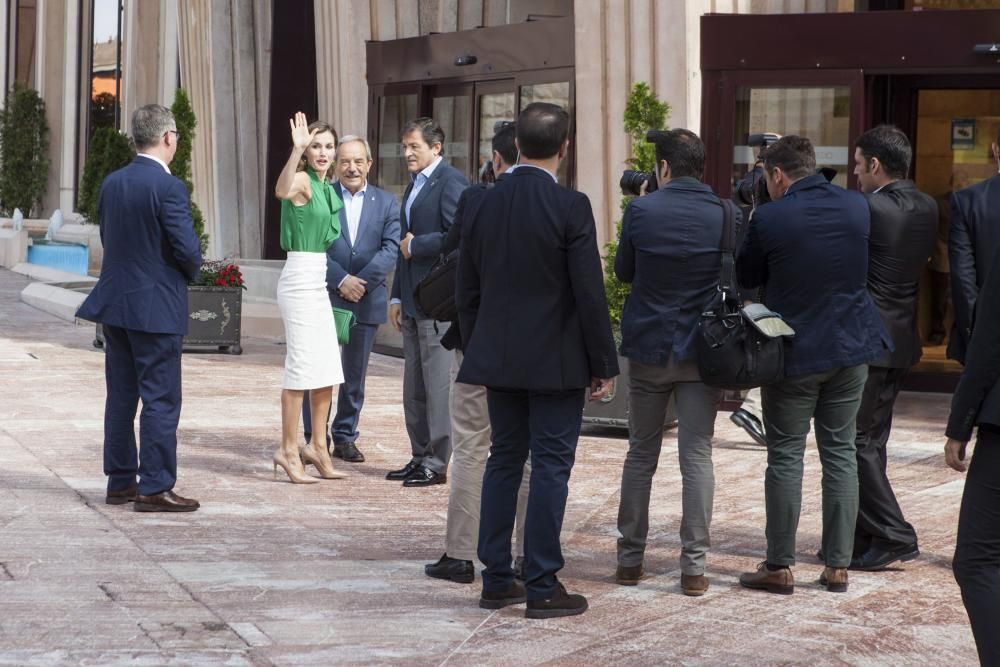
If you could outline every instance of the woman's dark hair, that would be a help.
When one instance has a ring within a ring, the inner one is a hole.
[[[880,125],[863,133],[854,144],[860,150],[866,161],[865,170],[868,170],[867,162],[877,157],[888,177],[902,179],[907,177],[912,157],[912,149],[909,141],[905,134],[897,127],[890,125]]]
[[[686,177],[692,177],[700,180],[704,174],[705,156],[705,146],[699,137],[689,130],[681,128],[655,132],[654,141],[657,164],[661,161],[666,161],[669,165],[671,178]]]
[[[306,128],[311,132],[317,130],[316,134],[318,135],[326,132],[330,132],[334,139],[334,147],[336,148],[339,144],[339,139],[336,131],[333,126],[326,122],[317,120],[309,124]],[[303,171],[307,162],[306,156],[303,154],[296,171]]]
[[[535,102],[530,104],[519,114],[516,125],[516,137],[521,156],[531,159],[546,159],[555,156],[568,136],[570,120],[569,114],[562,107],[548,103]]]

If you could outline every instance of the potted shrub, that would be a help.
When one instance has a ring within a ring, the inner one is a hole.
[[[48,156],[48,125],[46,119],[44,102],[35,90],[15,83],[7,93],[0,115],[0,215],[9,216],[18,207],[29,218],[35,213],[39,213],[40,203],[46,188],[50,163]]]
[[[628,96],[623,119],[624,127],[630,138],[632,157],[625,161],[629,169],[651,173],[655,168],[655,147],[645,141],[646,132],[651,129],[665,129],[670,109],[669,105],[660,101],[646,82],[636,82]],[[627,427],[629,410],[627,395],[628,373],[627,360],[619,355],[621,373],[617,379],[614,391],[599,402],[588,402],[584,411],[584,423]],[[617,344],[621,339],[620,330],[621,316],[625,301],[630,291],[630,286],[618,280],[614,271],[614,265],[622,223],[620,218],[616,224],[615,236],[604,245],[605,290],[613,332]],[[623,195],[620,207],[622,213],[633,196]],[[672,406],[668,411],[667,422],[673,424],[675,420]]]
[[[94,132],[89,145],[82,176],[79,196],[78,209],[88,223],[99,224],[97,208],[100,188],[106,176],[130,163],[135,156],[129,138],[112,127],[100,127]]]

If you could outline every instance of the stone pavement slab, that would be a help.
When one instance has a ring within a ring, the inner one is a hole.
[[[653,491],[646,580],[634,588],[614,585],[617,502],[627,440],[612,429],[586,428],[573,474],[563,536],[566,586],[589,596],[589,612],[570,619],[527,621],[520,606],[489,613],[477,607],[479,587],[426,579],[421,568],[442,553],[448,488],[405,489],[382,476],[409,459],[401,402],[402,360],[373,355],[359,444],[368,460],[358,465],[339,464],[349,478],[304,487],[273,480],[270,459],[280,434],[279,395],[284,347],[265,340],[244,340],[244,355],[185,354],[178,492],[203,501],[200,512],[179,515],[143,514],[104,504],[101,450],[104,393],[103,354],[92,348],[93,326],[65,323],[17,300],[28,280],[0,269],[0,665],[361,665],[731,665],[970,665],[976,662],[974,644],[950,565],[963,478],[945,467],[941,453],[949,396],[906,393],[899,402],[890,449],[890,471],[901,505],[920,535],[922,555],[918,560],[882,573],[852,573],[847,594],[826,593],[815,581],[822,568],[813,555],[820,543],[820,468],[814,446],[807,452],[795,595],[785,597],[739,589],[737,577],[764,557],[763,452],[720,414],[714,448],[717,487],[708,574],[713,586],[701,599],[684,597],[679,588],[680,481],[675,434],[668,431]]]

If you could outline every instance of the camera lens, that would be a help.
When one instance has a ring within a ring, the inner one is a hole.
[[[641,192],[642,183],[647,183],[646,192],[647,194],[656,190],[657,186],[655,175],[651,173],[625,169],[619,183],[621,190],[624,195],[630,195],[639,196]]]

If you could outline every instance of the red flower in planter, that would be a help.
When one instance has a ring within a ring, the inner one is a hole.
[[[204,262],[197,278],[190,285],[201,286],[238,287],[246,289],[243,277],[237,265],[225,260],[210,260]]]

